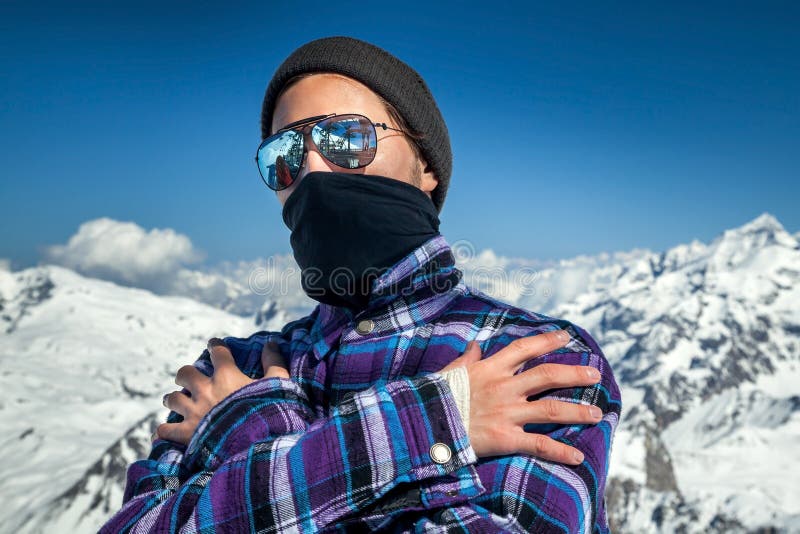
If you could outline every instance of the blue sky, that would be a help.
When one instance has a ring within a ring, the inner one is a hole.
[[[172,228],[190,238],[211,263],[268,256],[291,251],[277,200],[261,181],[252,158],[259,140],[259,113],[264,91],[275,68],[291,51],[312,38],[340,34],[366,39],[390,51],[417,69],[430,85],[449,127],[454,155],[452,184],[442,215],[442,232],[452,241],[466,239],[504,255],[549,259],[642,247],[660,250],[695,238],[706,241],[767,211],[794,233],[800,228],[800,8],[792,2],[670,2],[660,7],[632,3],[518,3],[499,10],[497,2],[463,3],[176,2],[4,3],[0,7],[0,198],[0,256],[19,268],[39,261],[44,246],[66,242],[82,222],[104,216],[150,228]]]

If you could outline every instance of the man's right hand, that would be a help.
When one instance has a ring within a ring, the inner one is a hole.
[[[553,351],[566,345],[571,336],[564,330],[557,330],[533,336],[518,338],[489,358],[482,359],[479,345],[471,340],[464,354],[441,370],[445,371],[460,366],[466,367],[470,385],[469,439],[477,456],[482,457],[512,454],[527,454],[555,462],[576,465],[583,461],[583,455],[579,450],[541,434],[525,432],[523,428],[527,423],[596,424],[602,419],[600,408],[551,399],[528,401],[527,397],[552,389],[595,385],[600,379],[600,373],[594,367],[546,363],[516,374],[527,361]]]

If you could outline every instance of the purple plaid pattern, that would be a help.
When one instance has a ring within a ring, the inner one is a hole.
[[[247,338],[225,338],[240,368],[254,379],[264,376],[259,359],[263,345],[273,340],[290,363],[290,379],[260,379],[230,395],[204,417],[187,447],[157,439],[148,458],[131,464],[122,507],[102,528],[101,532],[408,532],[608,532],[604,495],[611,442],[621,414],[621,396],[611,368],[594,340],[578,325],[504,304],[466,286],[446,240],[440,235],[426,242],[374,282],[368,308],[354,315],[350,310],[321,304],[308,316],[289,323],[279,332],[258,332]],[[538,396],[601,407],[604,417],[595,425],[526,425],[526,430],[545,434],[583,450],[586,460],[579,466],[560,465],[522,454],[478,459],[471,447],[449,387],[437,371],[464,352],[468,340],[476,340],[487,358],[519,337],[564,327],[573,336],[568,346],[526,363],[523,370],[548,362],[595,366],[603,377],[596,386],[553,390]],[[430,449],[435,443],[447,444],[453,455],[442,465],[431,458]],[[208,376],[213,370],[206,350],[194,364]],[[369,318],[372,328],[355,328]],[[182,417],[172,412],[167,421],[179,421]]]

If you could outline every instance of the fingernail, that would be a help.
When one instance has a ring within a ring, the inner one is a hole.
[[[589,406],[589,411],[592,418],[597,419],[598,419],[602,417],[602,412],[599,407],[595,406],[591,406],[590,408]]]
[[[564,342],[569,340],[570,339],[570,335],[567,331],[562,329],[557,331],[557,335],[560,341]]]
[[[587,376],[591,379],[595,380],[600,378],[600,374],[598,370],[594,368],[587,368],[586,371]]]
[[[577,451],[573,454],[575,462],[580,463],[582,463],[584,459],[584,455],[581,452]]]
[[[162,405],[165,407],[167,407],[167,398],[169,394],[169,393],[162,395]]]
[[[213,347],[220,346],[226,346],[223,340],[221,340],[221,339],[216,337],[209,340],[207,345],[209,350]]]

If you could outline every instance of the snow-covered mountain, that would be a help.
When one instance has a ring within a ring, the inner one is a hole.
[[[800,532],[800,503],[792,480],[800,473],[800,459],[793,455],[800,432],[800,244],[767,213],[741,227],[728,231],[709,244],[694,242],[659,253],[641,250],[547,263],[499,257],[488,251],[476,253],[465,244],[453,243],[457,259],[469,283],[509,302],[571,320],[587,329],[599,340],[623,387],[623,417],[613,445],[607,503],[614,532]],[[6,503],[0,511],[0,531],[92,532],[120,505],[126,466],[148,452],[150,431],[167,413],[159,406],[162,393],[176,388],[172,382],[176,368],[195,359],[210,335],[246,335],[256,330],[255,320],[229,314],[184,298],[165,297],[80,276],[60,267],[40,267],[14,273],[0,271],[0,388],[0,420],[6,430],[0,444],[6,462],[0,466],[0,492]],[[301,309],[304,296],[290,290],[260,307],[259,328],[278,329]],[[251,311],[259,302],[239,287],[254,265],[230,266],[232,282],[214,281]]]
[[[81,510],[70,509],[76,519],[87,513],[81,531],[95,531],[108,512],[109,502],[118,509],[122,489],[117,478],[111,488],[103,481],[121,470],[120,460],[105,463],[86,494],[80,492],[82,482],[98,471],[97,461],[123,435],[136,438],[119,448],[131,452],[126,459],[141,454],[152,429],[141,435],[130,431],[133,422],[152,419],[154,410],[162,420],[161,395],[178,388],[173,382],[175,372],[182,364],[191,363],[202,351],[209,337],[221,335],[247,335],[258,330],[252,319],[235,316],[185,298],[156,296],[150,292],[83,277],[63,268],[50,266],[16,272],[0,271],[0,414],[2,463],[0,467],[0,493],[5,504],[0,509],[0,532],[16,532],[31,520],[47,517],[66,528],[45,530],[67,532],[65,518],[57,513],[66,496],[87,505]],[[280,328],[286,318],[275,312],[262,326],[271,329]]]
[[[610,273],[596,273],[612,283],[559,306],[553,314],[569,317],[596,334],[623,387],[623,420],[613,451],[608,502],[617,531],[737,532],[772,529],[800,532],[800,495],[794,485],[800,472],[800,458],[796,453],[800,435],[800,245],[772,216],[766,214],[739,228],[728,231],[708,245],[695,242],[607,268]]]
[[[725,232],[708,245],[696,241],[659,253],[644,250],[577,258],[549,264],[521,259],[497,258],[489,251],[471,255],[467,247],[462,267],[470,283],[517,305],[574,321],[587,329],[596,337],[614,368],[623,390],[623,421],[615,437],[606,499],[615,532],[742,532],[764,530],[800,532],[800,498],[793,479],[800,474],[800,458],[793,454],[800,437],[800,234],[791,235],[768,213],[742,226]]]

